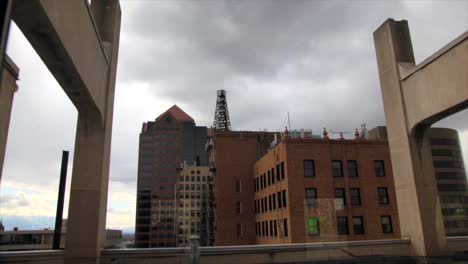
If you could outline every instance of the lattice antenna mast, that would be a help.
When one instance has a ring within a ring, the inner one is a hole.
[[[230,122],[228,109],[226,97],[226,91],[224,90],[218,90],[217,93],[216,107],[214,121],[213,126],[216,130],[227,131],[231,130],[231,126]]]

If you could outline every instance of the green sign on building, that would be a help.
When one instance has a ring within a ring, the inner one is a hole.
[[[308,230],[308,235],[318,235],[319,233],[319,218],[317,217],[309,217],[307,222]]]

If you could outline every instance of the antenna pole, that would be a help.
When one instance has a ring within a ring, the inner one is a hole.
[[[290,122],[289,112],[287,112],[288,122],[288,130],[291,131]]]

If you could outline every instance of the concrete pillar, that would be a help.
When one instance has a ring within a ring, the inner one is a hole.
[[[79,110],[71,188],[65,252],[65,263],[99,263],[100,254],[105,238],[105,230],[107,207],[107,199],[111,144],[115,85],[118,56],[121,12],[118,0],[107,0],[103,1],[92,1],[92,5],[102,5],[102,8],[91,8],[95,17],[99,33],[106,32],[105,36],[100,36],[106,50],[106,54],[109,64],[107,75],[107,87],[103,87],[107,96],[103,113],[97,113],[84,107]]]
[[[408,25],[407,21],[396,21],[389,19],[374,32],[374,39],[381,87],[387,125],[389,142],[396,192],[402,238],[411,238],[412,248],[412,253],[417,256],[434,256],[442,254],[446,245],[445,233],[432,162],[431,152],[428,140],[425,136],[426,127],[413,128],[408,126],[405,101],[400,78],[399,64],[415,64]]]
[[[18,87],[16,83],[18,79],[19,70],[18,68],[9,57],[5,55],[2,70],[0,73],[2,78],[0,78],[1,82],[0,87],[0,182],[1,184],[2,173],[4,160],[5,156],[8,133],[11,113],[13,101],[14,93],[17,91]]]

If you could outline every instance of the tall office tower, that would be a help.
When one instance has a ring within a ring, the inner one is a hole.
[[[176,203],[176,185],[178,174],[177,168],[184,162],[203,166],[207,166],[207,155],[205,149],[207,137],[207,128],[196,126],[194,120],[176,105],[175,105],[155,119],[155,121],[144,122],[140,135],[138,173],[135,242],[136,247],[167,247],[176,245],[176,227],[175,223]]]
[[[217,93],[217,97],[215,114],[214,123],[213,125],[214,129],[223,131],[227,131],[231,130],[231,126],[230,122],[228,109],[226,97],[226,91],[224,90],[218,90]]]
[[[468,235],[468,190],[467,181],[458,134],[456,130],[445,128],[429,128],[428,135],[430,140],[433,162],[437,183],[446,233],[447,236],[464,236]]]
[[[463,159],[457,131],[449,128],[429,128],[428,133],[429,141],[431,145],[432,159],[444,221],[445,231],[447,236],[461,236],[468,235],[468,188],[465,168],[463,163]],[[373,129],[368,132],[371,139],[382,139],[387,140],[387,134],[386,127],[382,126]]]
[[[179,178],[177,182],[177,207],[176,211],[177,233],[178,238],[176,242],[178,247],[186,247],[190,246],[190,237],[194,235],[200,237],[200,246],[213,246],[213,220],[210,216],[212,215],[212,177],[208,166],[198,166],[183,164],[180,168]]]

